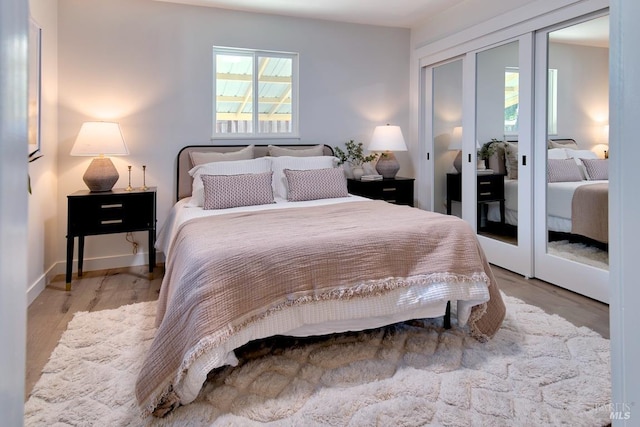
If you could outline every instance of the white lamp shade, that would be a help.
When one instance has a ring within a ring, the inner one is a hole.
[[[448,150],[461,150],[462,148],[462,128],[463,127],[459,126],[458,127],[454,127],[451,134],[450,141],[448,146]]]
[[[374,131],[372,138],[368,147],[369,151],[408,151],[401,130],[399,126],[386,125],[384,126],[377,126]]]
[[[85,122],[82,126],[70,153],[73,156],[91,156],[96,157],[104,155],[112,156],[115,155],[128,155],[129,152],[123,137],[118,123],[110,122]]]

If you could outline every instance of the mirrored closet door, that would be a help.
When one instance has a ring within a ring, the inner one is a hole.
[[[531,205],[532,173],[530,152],[532,131],[532,36],[526,35],[517,39],[470,54],[475,70],[473,78],[475,90],[469,92],[468,113],[464,116],[474,119],[466,122],[470,132],[466,133],[465,143],[475,155],[475,161],[470,168],[473,205],[467,205],[468,211],[466,219],[474,223],[480,240],[492,263],[504,267],[528,277],[532,277],[532,209]]]
[[[461,179],[462,151],[462,100],[463,58],[457,58],[428,68],[431,75],[430,93],[430,103],[431,110],[429,116],[425,118],[428,123],[426,128],[431,130],[431,136],[433,143],[434,167],[432,211],[445,213],[462,217],[462,183]]]
[[[536,34],[536,87],[543,89],[536,92],[535,157],[542,160],[535,164],[535,276],[600,301],[608,302],[608,55],[608,40],[609,28],[608,15],[600,14],[551,28]]]

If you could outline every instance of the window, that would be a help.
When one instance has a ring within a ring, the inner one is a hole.
[[[255,137],[260,138],[279,137],[298,137],[297,96],[297,76],[298,56],[294,53],[288,53],[214,47],[214,120],[213,137]]]
[[[548,132],[549,135],[557,135],[557,106],[558,102],[557,97],[557,77],[558,69],[548,69],[548,95],[547,93],[548,104],[547,108],[548,108],[547,118]]]
[[[517,135],[518,131],[519,90],[519,69],[514,67],[505,67],[504,98],[504,135]],[[548,135],[557,135],[557,69],[548,69]]]

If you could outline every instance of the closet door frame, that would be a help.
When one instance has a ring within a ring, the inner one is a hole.
[[[472,225],[477,233],[477,201],[476,176],[477,154],[476,148],[477,86],[477,54],[518,41],[519,94],[518,159],[518,223],[516,244],[507,243],[499,240],[481,235],[478,238],[490,262],[527,277],[533,277],[533,256],[532,252],[533,238],[532,215],[532,158],[531,154],[533,103],[533,33],[527,33],[471,52],[466,55],[467,65],[464,69],[463,96],[464,103],[463,116],[463,175],[473,179],[463,179],[463,200],[469,201],[463,204],[463,218]]]

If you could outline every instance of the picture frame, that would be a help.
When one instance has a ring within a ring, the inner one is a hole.
[[[30,17],[28,47],[28,153],[30,157],[41,151],[41,51],[42,29],[34,19]]]

